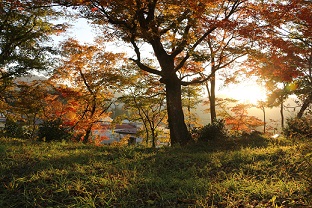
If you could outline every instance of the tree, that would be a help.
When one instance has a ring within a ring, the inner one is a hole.
[[[42,119],[44,122],[44,124],[58,124],[69,131],[73,130],[78,122],[79,122],[79,118],[78,114],[80,105],[77,99],[81,96],[80,92],[72,88],[67,87],[69,86],[59,84],[58,86],[54,86],[50,81],[46,81],[49,87],[48,92],[44,99],[45,103],[43,110],[43,114]],[[81,132],[77,131],[76,133],[78,134]]]
[[[85,129],[84,130],[83,142],[88,142],[92,128],[95,124],[99,123],[101,119],[108,116],[108,111],[114,100],[115,93],[121,90],[122,77],[120,76],[121,72],[123,58],[123,54],[116,54],[105,50],[102,42],[97,42],[97,45],[81,45],[76,40],[71,39],[63,43],[62,51],[65,59],[62,65],[54,71],[54,75],[50,78],[56,83],[68,83],[70,88],[72,88],[78,92],[74,98],[79,105],[76,106],[76,111],[78,120],[75,128]]]
[[[242,23],[245,16],[243,15],[235,19],[236,23],[228,24],[226,27],[218,28],[208,35],[205,41],[206,43],[198,52],[198,59],[203,60],[206,66],[203,68],[210,68],[210,73],[204,74],[208,72],[202,72],[201,75],[204,78],[210,75],[210,79],[207,79],[204,83],[206,89],[208,93],[209,106],[211,118],[211,123],[217,119],[216,108],[216,89],[217,73],[222,70],[229,69],[231,74],[235,74],[234,73],[233,65],[242,57],[246,55],[249,50],[252,47],[253,39],[249,37],[254,35],[248,30],[249,36],[248,38],[244,33],[251,27],[255,27],[251,23],[247,26]]]
[[[197,127],[200,125],[198,120],[198,116],[194,110],[196,110],[197,105],[201,102],[201,96],[200,94],[202,90],[201,91],[201,86],[193,85],[189,85],[182,88],[182,105],[185,115],[185,121],[187,125],[188,130],[191,131],[195,128],[193,127]]]
[[[225,121],[225,125],[229,126],[230,130],[236,133],[242,132],[246,132],[249,133],[256,129],[258,127],[263,125],[263,122],[259,119],[257,117],[248,115],[248,109],[253,106],[251,104],[247,104],[239,103],[235,105],[230,107],[229,103],[237,102],[236,100],[228,99],[224,99],[223,101],[219,103],[220,109],[220,115]]]
[[[51,47],[45,44],[49,39],[49,35],[54,33],[56,29],[53,24],[49,22],[52,16],[59,14],[49,7],[44,7],[44,2],[40,2],[20,0],[18,1],[7,0],[0,2],[0,82],[4,88],[11,78],[23,75],[31,70],[47,70],[47,68],[50,63],[51,57],[47,57],[53,51]],[[42,7],[38,5],[41,3]]]
[[[166,85],[166,94],[168,117],[170,132],[171,143],[185,145],[191,140],[191,136],[187,129],[182,108],[181,93],[181,85],[187,85],[195,83],[203,82],[199,75],[188,82],[178,77],[177,72],[181,70],[187,62],[192,60],[194,52],[203,44],[205,39],[216,29],[235,22],[235,13],[247,6],[248,2],[244,0],[214,1],[205,1],[207,0],[196,1],[146,0],[102,1],[97,0],[79,1],[73,0],[67,2],[80,6],[82,14],[94,22],[102,25],[109,24],[115,27],[112,33],[120,38],[124,41],[132,44],[136,57],[132,59],[142,70],[160,76],[160,81]],[[144,53],[139,49],[142,43],[149,45],[160,68],[152,68],[145,64],[143,60]],[[192,72],[198,73],[201,69],[196,69]],[[204,79],[209,79],[209,76]]]
[[[130,110],[130,120],[138,120],[142,122],[146,133],[146,142],[148,143],[149,139],[149,135],[151,135],[152,147],[156,147],[156,143],[158,134],[157,132],[159,127],[161,123],[163,123],[166,117],[165,96],[165,92],[164,87],[158,80],[154,75],[148,74],[143,71],[138,71],[136,75],[131,78],[131,82],[128,86],[128,93],[121,99],[125,104],[126,109]]]
[[[57,18],[62,13],[54,11],[50,6],[48,8],[49,2],[45,1],[11,0],[2,0],[0,3],[0,102],[1,110],[5,111],[10,107],[10,103],[6,103],[11,97],[10,93],[14,92],[16,88],[16,79],[25,75],[35,70],[42,72],[47,71],[51,68],[54,58],[51,56],[57,52],[49,43],[51,34],[62,31],[65,28],[61,25],[56,26],[50,22],[53,18]],[[31,94],[28,98],[34,98]],[[25,105],[21,108],[27,107]]]
[[[298,119],[303,116],[305,110],[309,107],[312,102],[312,75],[311,77],[312,66],[311,62],[312,58],[312,35],[311,37],[312,23],[311,17],[312,6],[310,2],[302,0],[296,1],[284,1],[283,4],[277,3],[272,3],[270,8],[264,8],[261,17],[262,21],[273,26],[270,30],[266,30],[266,34],[258,42],[259,48],[251,54],[252,64],[248,66],[255,69],[256,74],[267,81],[269,88],[276,90],[271,93],[280,96],[273,96],[278,98],[281,106],[281,113],[283,109],[283,101],[288,95],[295,94],[302,101],[302,105],[297,115]],[[283,125],[283,114],[282,117],[282,127]]]
[[[267,129],[266,128],[267,123],[266,120],[266,112],[265,110],[267,106],[267,103],[264,101],[258,101],[257,105],[255,106],[258,108],[262,111],[263,115],[263,133],[265,134]]]
[[[287,53],[293,54],[290,57],[292,62],[297,66],[297,70],[299,73],[299,77],[295,81],[296,86],[295,93],[302,101],[302,105],[297,115],[300,119],[303,115],[305,110],[309,107],[312,102],[312,33],[311,35],[312,27],[312,22],[311,18],[312,12],[312,6],[311,2],[305,1],[299,1],[299,4],[297,4],[293,14],[286,23],[286,27],[283,31],[287,36],[288,40],[292,46],[285,49],[284,45],[283,50]]]
[[[42,117],[44,105],[44,98],[47,92],[42,80],[34,80],[32,81],[16,81],[14,85],[13,85],[4,92],[2,94],[6,104],[2,109],[5,113],[6,117],[13,122],[15,122],[21,126],[23,131],[21,136],[28,139],[35,139],[37,131],[39,122]]]

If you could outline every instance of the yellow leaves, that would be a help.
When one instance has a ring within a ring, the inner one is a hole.
[[[296,91],[294,90],[298,89],[298,83],[294,82],[291,83],[287,85],[289,86],[286,87],[288,91],[289,90],[291,92]]]

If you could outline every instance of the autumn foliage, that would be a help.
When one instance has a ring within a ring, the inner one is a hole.
[[[199,86],[204,83],[208,94],[211,122],[222,116],[233,131],[249,131],[263,124],[258,118],[248,115],[246,104],[240,104],[220,113],[217,108],[216,82],[220,76],[228,76],[229,83],[240,74],[244,76],[256,76],[265,82],[272,101],[271,106],[280,105],[283,111],[283,103],[289,95],[295,94],[299,100],[300,109],[296,117],[300,118],[307,114],[312,101],[311,80],[311,45],[312,13],[311,2],[304,0],[285,1],[213,0],[186,1],[158,0],[126,0],[122,1],[100,0],[41,1],[8,0],[0,2],[0,69],[1,111],[7,115],[19,114],[15,119],[31,123],[31,118],[51,120],[61,119],[64,126],[69,129],[74,130],[85,143],[90,139],[92,129],[97,128],[98,122],[110,115],[109,109],[116,100],[119,93],[128,93],[130,89],[125,89],[131,82],[136,70],[131,64],[135,64],[145,78],[153,77],[144,86],[148,90],[142,98],[150,97],[149,101],[139,102],[147,106],[155,101],[149,95],[158,93],[159,83],[163,84],[165,94],[162,98],[160,111],[166,110],[172,145],[185,145],[191,142],[190,127],[186,125],[183,90],[191,85]],[[58,49],[48,44],[51,35],[63,33],[69,25],[67,23],[57,24],[51,21],[67,15],[71,18],[86,18],[101,33],[92,44],[83,44],[71,38],[60,43]],[[15,79],[35,70],[51,72],[49,79],[39,87],[39,83],[17,83]],[[108,48],[112,43],[125,44],[133,50],[129,53],[118,53]],[[238,66],[241,70],[234,70]]]

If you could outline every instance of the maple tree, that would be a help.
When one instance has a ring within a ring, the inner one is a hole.
[[[122,80],[121,71],[122,66],[123,54],[114,53],[106,51],[102,43],[98,42],[93,45],[81,45],[77,40],[70,39],[62,44],[62,49],[64,56],[64,60],[61,66],[55,70],[53,75],[50,80],[54,82],[56,86],[59,83],[68,83],[68,88],[70,88],[76,92],[74,98],[76,105],[74,107],[77,121],[74,128],[84,131],[82,141],[87,142],[89,139],[93,127],[109,114],[108,110],[113,102],[116,93],[121,91]]]
[[[311,62],[312,54],[312,38],[311,34],[312,24],[311,16],[312,6],[308,1],[299,0],[297,1],[286,1],[282,4],[276,2],[271,3],[271,8],[263,8],[264,15],[260,16],[264,22],[271,25],[271,29],[265,31],[265,35],[258,41],[259,48],[254,50],[250,55],[251,64],[249,68],[254,68],[254,72],[263,79],[266,80],[267,87],[272,94],[271,98],[272,102],[276,99],[281,108],[282,126],[283,128],[283,102],[289,95],[294,94],[303,102],[297,115],[298,118],[302,117],[305,110],[309,107],[312,102],[312,81],[312,66]]]
[[[238,104],[237,100],[231,99],[220,99],[218,102],[219,110],[219,114],[225,121],[225,123],[230,130],[236,134],[242,132],[250,133],[258,127],[264,125],[264,122],[262,121],[258,118],[257,117],[248,115],[248,109],[252,107],[252,105],[250,104],[239,103]],[[236,103],[236,105],[233,105],[233,103]]]
[[[177,74],[185,65],[189,61],[193,59],[193,54],[213,31],[220,27],[224,27],[235,22],[235,13],[242,10],[249,2],[244,0],[218,1],[210,1],[204,0],[193,2],[195,1],[147,0],[103,1],[99,0],[79,1],[66,1],[66,5],[76,5],[84,16],[101,25],[109,24],[114,26],[112,33],[127,42],[132,44],[136,57],[132,59],[142,70],[160,76],[160,81],[166,85],[166,94],[168,117],[171,141],[173,145],[178,144],[185,145],[191,140],[191,136],[187,129],[182,108],[181,93],[181,86],[195,83],[204,82],[199,75],[194,77],[188,82],[184,79],[180,79]],[[144,44],[149,45],[158,64],[158,68],[152,68],[145,64],[143,56],[145,55],[140,49],[140,44]],[[192,74],[197,74],[203,69],[195,67]],[[209,75],[204,79],[210,79]]]
[[[74,89],[69,88],[65,85],[61,85],[55,86],[53,84],[49,83],[50,88],[47,94],[44,98],[45,104],[43,110],[43,114],[42,119],[48,121],[55,122],[53,121],[61,120],[63,125],[67,126],[68,128],[72,128],[75,126],[79,119],[76,112],[79,105],[76,98],[80,96],[80,92]]]
[[[45,72],[51,69],[54,59],[52,56],[58,52],[48,43],[51,39],[50,35],[55,34],[56,31],[60,31],[60,27],[51,23],[51,20],[58,17],[61,13],[56,11],[49,7],[50,2],[40,1],[12,0],[2,0],[0,3],[0,102],[1,110],[9,120],[12,117],[20,117],[23,111],[28,111],[23,113],[25,118],[25,113],[29,116],[31,111],[36,114],[35,107],[40,102],[36,96],[30,92],[35,92],[38,96],[42,94],[39,89],[38,82],[33,88],[31,83],[24,83],[22,89],[20,89],[21,85],[17,86],[18,78],[27,75],[34,70],[42,72]],[[30,137],[33,137],[34,132],[32,129]],[[18,104],[21,105],[18,112]],[[12,105],[14,99],[14,110]],[[14,122],[17,119],[12,118]],[[13,115],[14,111],[17,115]],[[25,94],[21,93],[23,90]]]

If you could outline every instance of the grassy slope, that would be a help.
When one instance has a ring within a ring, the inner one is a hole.
[[[307,165],[303,159],[306,154],[311,153],[311,143],[303,142],[294,144],[284,141],[274,144],[267,140],[231,142],[204,146],[194,146],[186,148],[165,148],[161,149],[104,147],[98,147],[89,145],[66,143],[37,143],[13,139],[7,139],[1,138],[0,143],[0,207],[240,207],[274,207],[278,206],[287,207],[312,207],[311,190],[310,184],[305,180]]]

